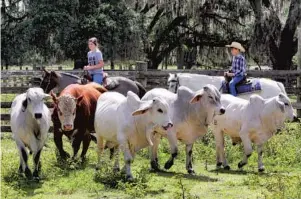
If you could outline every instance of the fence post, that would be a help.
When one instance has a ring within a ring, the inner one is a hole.
[[[140,79],[140,83],[145,87],[147,86],[147,79],[143,73],[139,73],[142,72],[146,72],[147,70],[147,62],[141,61],[136,61],[136,68],[137,74],[136,78]]]
[[[297,70],[301,70],[301,39],[298,39],[298,56],[297,54],[298,60],[298,65]],[[300,88],[301,86],[301,78],[300,74],[297,78],[297,88]],[[301,94],[299,93],[298,92],[296,96],[297,98],[297,103],[301,103]],[[301,22],[299,25],[298,32],[299,38],[301,38]],[[300,118],[301,118],[301,109],[297,109],[297,117]]]

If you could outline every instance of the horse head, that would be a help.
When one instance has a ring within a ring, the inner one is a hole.
[[[40,86],[44,91],[46,93],[50,93],[51,90],[55,88],[58,84],[58,80],[60,76],[60,74],[54,71],[47,71],[44,67],[43,70],[43,75],[42,80],[40,84]]]

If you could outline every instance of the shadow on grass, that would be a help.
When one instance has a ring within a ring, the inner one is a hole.
[[[193,180],[208,182],[217,182],[218,180],[219,179],[208,177],[210,176],[200,175],[195,174],[195,175],[179,173],[177,172],[161,170],[162,171],[153,172],[155,173],[159,176],[166,177],[172,177],[177,176],[188,179]]]
[[[28,180],[25,176],[20,174],[16,171],[11,171],[4,176],[3,177],[4,182],[17,191],[21,190],[25,192],[27,196],[31,196],[35,195],[35,190],[42,187],[43,181]]]
[[[251,171],[241,170],[240,169],[236,170],[226,170],[222,168],[218,169],[207,170],[209,171],[207,172],[216,173],[218,175],[219,173],[224,174],[242,175],[253,174],[264,175],[262,176],[267,175],[268,175],[268,173],[262,172]]]

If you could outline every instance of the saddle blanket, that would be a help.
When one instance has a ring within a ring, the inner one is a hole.
[[[250,92],[260,91],[262,89],[261,87],[260,80],[258,79],[249,79],[247,82],[247,83],[238,84],[236,87],[237,94],[249,93]],[[222,86],[222,93],[230,93],[229,86],[229,84],[225,81],[223,81]]]

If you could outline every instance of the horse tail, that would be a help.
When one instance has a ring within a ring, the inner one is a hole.
[[[139,97],[140,99],[144,96],[147,91],[146,90],[141,83],[140,83],[136,81],[134,81],[137,86],[139,90]]]
[[[283,83],[276,81],[278,82],[276,82],[282,93],[286,95],[287,97],[287,94],[285,90],[285,88],[283,84]]]
[[[90,85],[97,90],[102,93],[103,93],[109,90],[106,89],[106,88],[99,84],[94,82],[91,82],[85,85]]]

